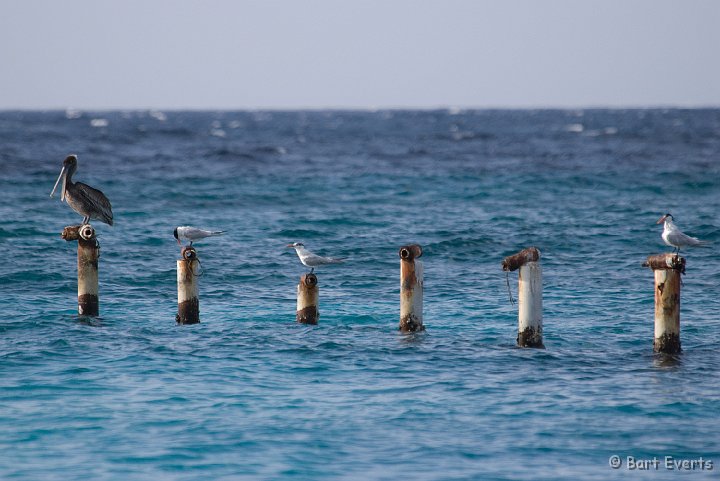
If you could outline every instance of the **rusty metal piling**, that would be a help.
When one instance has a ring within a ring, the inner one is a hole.
[[[668,253],[649,256],[642,266],[651,268],[654,273],[654,351],[663,353],[672,354],[681,352],[680,331],[680,306],[681,276],[685,271],[685,259],[675,254]]]
[[[517,345],[521,347],[529,347],[544,348],[542,337],[543,332],[542,319],[542,269],[540,263],[540,251],[534,247],[529,247],[511,256],[506,257],[501,264],[504,271],[513,271],[519,269],[518,284],[518,328]]]
[[[89,224],[84,225],[70,226],[65,227],[61,236],[65,241],[78,241],[77,261],[78,273],[78,314],[84,316],[99,316],[99,295],[98,262],[100,249],[94,228]]]
[[[319,297],[319,293],[318,280],[316,275],[312,273],[301,275],[297,288],[297,298],[296,319],[298,323],[315,325],[318,323],[319,315],[318,305]]]
[[[403,332],[412,332],[424,330],[423,319],[423,263],[419,259],[422,255],[422,246],[415,244],[402,246],[399,251],[400,261],[400,321],[399,330]]]
[[[198,259],[196,250],[191,246],[187,246],[182,249],[181,254],[182,259],[177,259],[178,312],[175,319],[178,324],[195,324],[200,322],[199,315],[199,301],[198,278],[200,271],[200,262]]]

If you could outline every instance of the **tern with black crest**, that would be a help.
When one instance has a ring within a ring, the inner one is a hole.
[[[214,231],[201,229],[189,226],[180,226],[174,229],[174,235],[179,245],[183,241],[189,241],[191,247],[194,242],[209,237],[222,235],[226,231]]]
[[[674,219],[670,213],[666,213],[655,223],[657,224],[664,223],[664,229],[661,236],[665,244],[674,248],[678,255],[681,247],[699,247],[706,246],[707,242],[687,235],[680,231],[673,221]]]
[[[324,265],[342,263],[344,259],[329,257],[325,257],[314,254],[306,249],[303,243],[295,242],[296,243],[289,244],[285,247],[294,248],[302,264],[311,268],[311,273],[314,273],[314,268]]]
[[[61,202],[66,201],[69,206],[76,212],[84,217],[82,223],[84,225],[89,223],[90,219],[95,219],[112,226],[113,224],[113,217],[112,208],[109,200],[101,191],[81,182],[72,182],[72,176],[77,169],[77,155],[70,155],[64,160],[62,169],[50,195],[53,196],[61,180],[62,180],[61,193]]]

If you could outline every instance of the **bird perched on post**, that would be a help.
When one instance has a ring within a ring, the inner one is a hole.
[[[661,236],[665,244],[674,248],[679,256],[680,248],[688,246],[699,247],[707,245],[707,242],[687,235],[680,231],[673,221],[674,219],[670,213],[666,213],[655,223],[657,224],[664,223],[664,229]]]
[[[302,264],[311,268],[311,273],[314,273],[314,268],[322,265],[343,263],[343,259],[337,258],[319,256],[307,250],[302,242],[294,242],[296,243],[289,244],[285,247],[294,248]]]
[[[180,226],[174,229],[174,236],[176,239],[178,244],[181,244],[181,240],[187,240],[192,247],[193,242],[202,239],[213,236],[218,236],[224,234],[225,231],[215,231],[205,230],[189,226]]]
[[[66,201],[71,208],[84,217],[82,223],[83,225],[88,224],[90,219],[95,219],[113,226],[113,220],[112,208],[109,200],[101,191],[81,182],[72,182],[72,176],[77,168],[77,155],[70,155],[64,160],[62,169],[50,195],[52,198],[62,178],[61,197],[61,202]]]

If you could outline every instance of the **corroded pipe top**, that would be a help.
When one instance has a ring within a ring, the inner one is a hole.
[[[301,277],[300,282],[306,286],[306,287],[311,288],[315,287],[318,283],[318,279],[314,273],[309,273],[302,276]]]
[[[503,271],[514,271],[529,262],[537,262],[540,258],[540,251],[535,247],[529,247],[513,255],[506,257],[502,262]]]
[[[411,261],[422,256],[423,251],[421,246],[417,244],[409,244],[401,247],[399,251],[399,255],[401,259]]]
[[[641,265],[644,267],[649,267],[654,270],[672,270],[670,269],[678,270],[684,274],[686,262],[685,258],[679,256],[671,253],[666,253],[664,254],[660,254],[648,256],[647,260]]]
[[[181,252],[181,256],[186,260],[193,260],[197,259],[197,253],[193,246],[184,246]]]
[[[87,240],[92,240],[95,236],[95,231],[93,227],[89,224],[82,224],[84,225],[66,226],[61,234],[62,238],[67,241],[76,241],[80,239]]]
[[[81,238],[85,240],[90,240],[94,238],[95,236],[95,231],[93,227],[89,224],[86,224],[81,226],[78,232],[80,237]]]

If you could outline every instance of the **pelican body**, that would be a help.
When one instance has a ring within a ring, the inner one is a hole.
[[[661,236],[665,244],[674,248],[679,255],[680,248],[690,246],[694,247],[707,245],[707,242],[698,239],[687,235],[680,231],[678,227],[673,223],[674,217],[669,213],[667,213],[658,220],[656,224],[664,223],[664,228]]]
[[[77,169],[77,155],[70,155],[64,160],[62,169],[58,178],[50,195],[53,196],[61,180],[62,180],[61,193],[61,201],[66,201],[69,206],[79,214],[83,216],[82,224],[88,224],[91,218],[113,226],[113,217],[111,204],[107,197],[100,191],[81,182],[72,182],[72,176]]]
[[[314,273],[314,268],[322,265],[342,263],[343,259],[319,256],[307,250],[303,244],[299,242],[294,242],[296,243],[289,244],[285,247],[294,248],[302,264],[311,268],[311,273]]]

